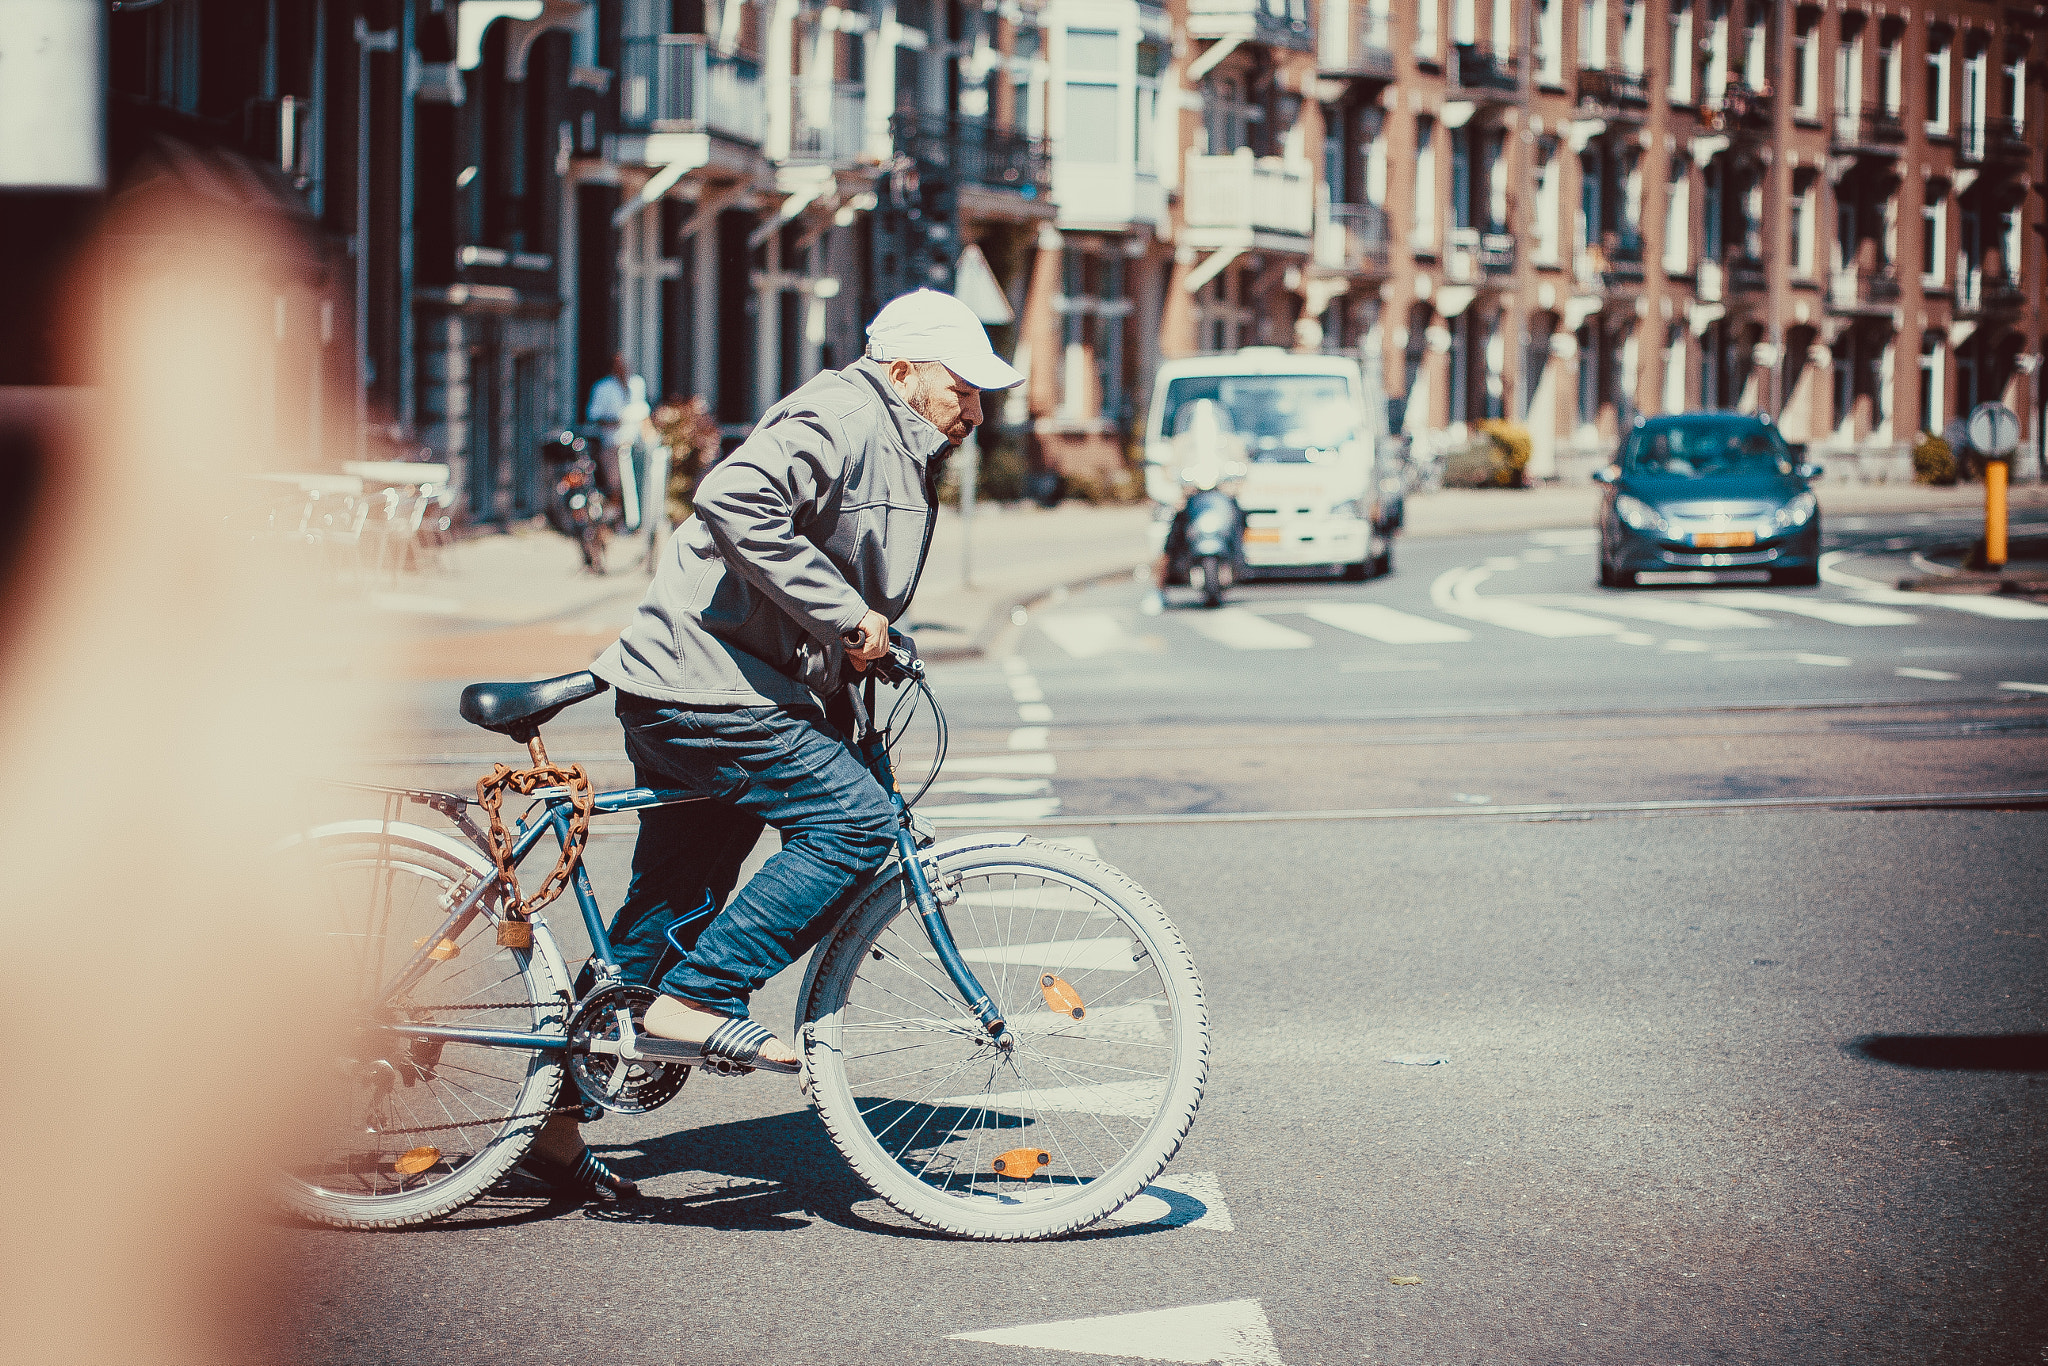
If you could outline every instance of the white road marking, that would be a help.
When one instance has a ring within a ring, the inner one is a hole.
[[[1791,651],[1717,652],[1713,657],[1716,662],[1797,662],[1810,665],[1832,667],[1847,667],[1855,661],[1846,657]]]
[[[1772,629],[1775,624],[1766,618],[1725,606],[1703,604],[1662,597],[1615,594],[1601,597],[1569,595],[1540,597],[1533,600],[1547,604],[1650,621],[1665,625],[1696,630],[1743,629]]]
[[[1473,635],[1464,628],[1403,612],[1378,604],[1346,603],[1324,603],[1301,608],[1302,614],[1325,625],[1391,644],[1450,643],[1469,641]]]
[[[961,949],[962,958],[970,962],[1027,965],[1049,969],[1061,975],[1090,971],[1134,971],[1133,940],[1104,937]]]
[[[1506,571],[1521,568],[1521,562],[1517,557],[1498,556],[1487,558],[1483,563],[1484,567],[1493,571]]]
[[[1833,667],[1848,667],[1855,661],[1847,657],[1833,655],[1810,653],[1800,653],[1795,656],[1798,662],[1810,665]]]
[[[1530,540],[1537,545],[1559,548],[1595,546],[1601,537],[1598,528],[1572,528],[1541,531],[1530,533]]]
[[[955,1105],[1015,1112],[1020,1110],[1047,1113],[1084,1113],[1148,1119],[1156,1114],[1167,1083],[1161,1079],[954,1096],[926,1103],[933,1105]]]
[[[1648,634],[1630,631],[1619,632],[1611,638],[1616,642],[1636,646],[1652,646],[1658,644],[1658,638]]]
[[[1019,1034],[1037,1037],[1059,1036],[1098,1041],[1155,1042],[1165,1039],[1165,1031],[1154,1006],[1148,1002],[1087,1010],[1084,1020],[1076,1021],[1064,1014],[1042,1009],[1009,1016],[1008,1025]]]
[[[1858,627],[1914,624],[1919,619],[1911,614],[1867,604],[1824,600],[1760,591],[1738,590],[1719,592],[1713,595],[1715,602],[1805,616],[1839,625]]]
[[[1911,667],[1901,667],[1894,670],[1896,676],[1933,681],[1960,681],[1961,675],[1951,672]]]
[[[932,793],[991,796],[1025,796],[1043,793],[1050,789],[1050,780],[1043,778],[982,778],[965,780],[934,782],[928,791]]]
[[[1044,701],[1044,694],[1039,684],[1028,674],[1009,675],[1009,684],[1014,701],[1019,703],[1040,702]]]
[[[1694,653],[1710,651],[1713,647],[1706,642],[1682,639],[1672,639],[1664,642],[1662,649],[1669,652],[1679,652]]]
[[[1037,626],[1054,644],[1074,658],[1090,658],[1114,651],[1129,648],[1132,643],[1114,616],[1105,612],[1075,612],[1050,615],[1038,619]]]
[[[1835,520],[1833,525],[1839,529],[1857,531],[1866,529],[1869,525],[1869,519],[1861,517],[1852,517]]]
[[[1004,658],[1001,662],[1001,666],[1005,673],[1012,675],[1025,674],[1029,672],[1029,666],[1024,660],[1013,655]]]
[[[1058,798],[1029,798],[981,803],[919,804],[917,812],[937,825],[990,824],[1037,820],[1056,814],[1061,804]]]
[[[1249,651],[1311,648],[1315,642],[1309,635],[1271,622],[1262,617],[1238,607],[1182,613],[1179,617],[1196,631],[1229,648]]]
[[[1553,563],[1557,555],[1553,551],[1542,549],[1532,549],[1522,553],[1521,560],[1528,564]]]
[[[1225,1232],[1234,1231],[1234,1224],[1223,1198],[1219,1178],[1214,1172],[1189,1172],[1162,1176],[1110,1217],[1111,1221],[1122,1223],[1155,1223],[1173,1227],[1202,1228]]]
[[[952,757],[948,757],[943,772],[1053,774],[1056,770],[1056,761],[1050,753]]]
[[[1442,666],[1441,661],[1430,659],[1394,658],[1345,661],[1338,666],[1339,673],[1356,674],[1406,672],[1439,670]]]
[[[1217,1366],[1283,1366],[1269,1323],[1258,1300],[1244,1300],[1053,1322],[951,1335],[950,1339],[1154,1361],[1213,1364]]]
[[[1451,614],[1537,635],[1555,638],[1619,634],[1624,629],[1614,621],[1539,606],[1509,598],[1481,598],[1476,588],[1494,572],[1485,565],[1455,568],[1439,576],[1432,584],[1431,596],[1434,606]]]
[[[1938,594],[1900,591],[1878,582],[1839,568],[1838,562],[1848,551],[1833,551],[1821,556],[1819,568],[1823,580],[1837,586],[1853,590],[1866,602],[1946,608],[1980,616],[2010,620],[2048,620],[2048,608],[2034,603],[2000,597],[1959,594]]]
[[[2009,682],[2002,682],[1998,685],[2001,689],[2031,693],[2048,694],[2048,684],[2025,682]]]
[[[1042,726],[1026,726],[1014,729],[1009,733],[1008,744],[1012,750],[1042,750],[1048,747],[1049,728]]]
[[[1048,705],[1041,703],[1026,703],[1018,706],[1017,710],[1019,719],[1024,722],[1038,724],[1047,723],[1053,720],[1053,713]]]

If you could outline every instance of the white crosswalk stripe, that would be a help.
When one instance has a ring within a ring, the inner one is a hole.
[[[1390,644],[1455,643],[1472,639],[1470,630],[1400,611],[1379,604],[1339,603],[1311,604],[1301,609],[1302,614],[1325,625]]]
[[[1538,602],[1587,612],[1620,616],[1693,630],[1748,629],[1769,629],[1775,624],[1768,619],[1737,608],[1659,597],[1561,595],[1536,598]]]
[[[1859,627],[1909,625],[1919,621],[1914,615],[1893,609],[1866,604],[1819,599],[1791,594],[1743,590],[1715,592],[1714,602],[1740,608],[1746,607],[1804,616],[1843,626]]]
[[[1623,632],[1626,628],[1611,620],[1539,605],[1511,598],[1491,598],[1469,597],[1457,601],[1448,609],[1468,619],[1548,638],[1566,638],[1611,635]]]
[[[1312,648],[1316,642],[1312,637],[1240,608],[1223,608],[1182,614],[1179,618],[1195,630],[1220,644],[1239,650],[1287,650]]]
[[[1038,628],[1067,654],[1076,658],[1093,658],[1107,653],[1130,648],[1133,643],[1115,616],[1106,612],[1068,612],[1046,615],[1035,620]]]

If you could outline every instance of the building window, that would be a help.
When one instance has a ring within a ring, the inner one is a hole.
[[[1981,159],[1984,149],[1987,90],[1987,69],[1988,55],[1979,37],[1975,50],[1967,54],[1964,63],[1962,95],[1963,149],[1965,157]]]
[[[1962,203],[1959,220],[1959,243],[1962,257],[1957,287],[1958,303],[1973,305],[1980,300],[1983,275],[1983,250],[1980,215],[1974,204],[1966,197]]]
[[[201,25],[200,0],[171,0],[146,15],[144,41],[148,98],[184,113],[197,112],[200,95]]]
[[[1662,411],[1670,415],[1686,411],[1687,331],[1683,324],[1674,323],[1668,326],[1664,362]]]
[[[1069,28],[1065,34],[1065,68],[1069,77],[1064,86],[1064,135],[1058,143],[1062,158],[1075,164],[1114,164],[1122,161],[1119,116],[1122,103],[1117,82],[1121,64],[1121,36],[1117,31]]]
[[[1451,130],[1451,191],[1452,227],[1460,230],[1473,228],[1471,170],[1471,127],[1467,125]]]
[[[1439,56],[1438,15],[1439,0],[1417,0],[1415,9],[1416,17],[1416,33],[1414,48],[1416,56],[1426,61],[1437,61]]]
[[[2027,48],[2024,42],[2016,43],[2009,39],[2002,70],[2003,80],[2002,105],[2005,117],[2013,122],[2015,131],[2023,131],[2025,123],[2025,67]]]
[[[1791,242],[1793,273],[1800,278],[1812,278],[1814,266],[1814,210],[1815,190],[1811,175],[1800,178],[1790,204],[1791,215],[1789,234]]]
[[[1416,120],[1416,175],[1413,199],[1414,210],[1412,240],[1415,249],[1426,252],[1435,252],[1437,232],[1434,210],[1438,194],[1437,184],[1434,119],[1419,115]]]
[[[1926,106],[1925,117],[1927,130],[1932,133],[1946,133],[1949,125],[1948,112],[1949,77],[1952,42],[1949,31],[1945,28],[1930,29],[1926,58]]]
[[[1681,157],[1673,157],[1669,163],[1668,172],[1663,258],[1664,268],[1668,274],[1684,274],[1690,270],[1690,186],[1689,163]]]
[[[1843,333],[1835,342],[1832,353],[1833,407],[1837,434],[1844,439],[1853,437],[1855,383],[1856,333],[1852,330]]]
[[[1692,34],[1692,8],[1689,0],[1671,0],[1669,12],[1669,71],[1667,89],[1670,100],[1679,103],[1690,103],[1693,71],[1695,63]]]
[[[1487,228],[1494,233],[1508,232],[1509,197],[1508,184],[1508,160],[1505,129],[1496,127],[1487,131],[1483,143],[1487,180]]]
[[[1749,22],[1744,44],[1744,82],[1748,89],[1759,92],[1770,85],[1767,63],[1767,28],[1760,5],[1752,5],[1748,18]]]
[[[1477,0],[1452,0],[1452,41],[1457,44],[1470,44],[1477,41],[1475,8]]]
[[[1605,0],[1581,0],[1579,46],[1580,67],[1590,70],[1605,70],[1607,57],[1606,9]]]
[[[1535,65],[1540,82],[1555,85],[1561,82],[1562,54],[1562,26],[1563,0],[1538,0],[1538,14],[1535,28],[1536,54]]]
[[[2021,205],[2016,204],[2000,211],[2001,253],[2001,277],[2005,282],[2016,284],[2020,278],[2024,237]]]
[[[1578,330],[1577,418],[1581,427],[1589,427],[1597,422],[1599,413],[1599,382],[1601,330],[1596,320],[1590,320]]]
[[[1536,172],[1535,258],[1540,263],[1555,264],[1558,259],[1559,170],[1554,143],[1546,142],[1539,150]]]
[[[1920,431],[1939,434],[1945,426],[1945,356],[1940,334],[1931,332],[1923,336],[1919,361],[1920,377]]]
[[[1846,32],[1836,51],[1835,89],[1837,114],[1842,121],[1853,123],[1860,115],[1862,61],[1862,35],[1860,29],[1852,34]]]
[[[1708,164],[1703,173],[1704,202],[1703,229],[1703,255],[1705,259],[1718,262],[1723,257],[1724,191],[1725,174],[1723,161],[1717,158]]]
[[[1839,271],[1853,270],[1857,263],[1858,220],[1857,206],[1850,197],[1838,190],[1836,204],[1835,269]]]
[[[1901,97],[1902,60],[1896,31],[1888,29],[1880,35],[1878,59],[1878,80],[1882,105],[1885,112],[1895,114],[1899,112]]]
[[[1623,69],[1630,75],[1642,76],[1645,65],[1645,25],[1647,6],[1642,0],[1624,0],[1622,52]]]
[[[1353,112],[1358,141],[1364,147],[1364,194],[1366,203],[1383,207],[1387,202],[1388,166],[1386,139],[1381,135],[1383,127],[1383,110],[1363,108]]]
[[[1792,57],[1793,103],[1797,113],[1811,117],[1817,112],[1818,99],[1820,42],[1816,31],[1819,21],[1818,12],[1802,11],[1795,28]]]
[[[1718,107],[1727,83],[1729,67],[1729,20],[1726,0],[1709,0],[1708,27],[1708,39],[1709,49],[1706,79],[1706,98],[1709,104]]]
[[[1945,200],[1939,188],[1931,183],[1927,189],[1922,209],[1922,248],[1921,271],[1923,284],[1927,286],[1940,286],[1944,281],[1945,243]]]

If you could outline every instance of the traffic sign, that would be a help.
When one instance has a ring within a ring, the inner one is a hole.
[[[1973,409],[1966,423],[1971,446],[1987,458],[2001,460],[2009,457],[2018,446],[2020,431],[2019,419],[2012,409],[2000,402],[1984,402]]]

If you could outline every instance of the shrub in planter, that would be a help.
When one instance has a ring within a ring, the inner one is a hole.
[[[1948,442],[1938,435],[1924,433],[1911,453],[1915,482],[1943,486],[1954,485],[1958,478],[1958,466]]]
[[[1490,419],[1479,424],[1479,430],[1489,438],[1496,449],[1497,461],[1500,468],[1497,482],[1504,487],[1525,487],[1526,472],[1533,450],[1533,438],[1528,428],[1520,423],[1502,419]]]
[[[1482,436],[1450,452],[1444,460],[1442,486],[1449,488],[1482,488],[1499,486],[1501,466],[1497,448],[1492,439]]]

